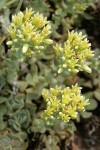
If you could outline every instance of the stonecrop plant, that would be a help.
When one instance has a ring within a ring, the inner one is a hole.
[[[43,15],[38,13],[34,13],[31,8],[29,9],[26,8],[25,14],[20,11],[17,15],[13,15],[12,17],[12,21],[11,25],[10,25],[8,30],[10,34],[11,38],[11,41],[10,41],[6,44],[11,45],[11,50],[15,52],[16,50],[16,54],[20,54],[22,57],[24,53],[26,56],[27,54],[30,55],[35,51],[39,51],[43,50],[46,46],[47,45],[52,43],[52,40],[48,38],[48,36],[51,32],[51,27],[49,23],[49,22],[46,17],[43,17]]]
[[[93,52],[90,47],[91,45],[84,34],[83,36],[81,32],[79,33],[72,31],[70,32],[68,32],[68,38],[66,42],[65,41],[63,48],[60,44],[56,44],[56,46],[54,47],[58,63],[59,67],[58,73],[60,73],[67,70],[68,72],[77,73],[77,72],[85,70],[87,72],[91,73],[91,69],[88,66],[86,60],[90,58],[94,55]]]
[[[47,109],[45,110],[43,115],[42,118],[45,119],[48,124],[53,123],[51,122],[55,123],[54,122],[56,123],[56,120],[64,121],[65,122],[69,122],[71,118],[72,119],[76,119],[79,111],[83,111],[85,110],[85,106],[89,104],[88,102],[88,98],[86,101],[85,98],[85,97],[81,95],[81,88],[76,85],[74,86],[72,86],[72,88],[67,87],[62,89],[62,88],[57,86],[54,88],[50,88],[50,90],[45,90],[44,89],[42,94],[47,103]]]
[[[30,133],[39,132],[44,133],[47,128],[59,122],[60,125],[63,122],[67,124],[72,120],[77,118],[80,113],[81,112],[85,111],[85,107],[89,104],[88,100],[81,93],[81,87],[78,86],[78,84],[72,85],[72,87],[67,87],[63,79],[60,83],[57,77],[65,78],[62,73],[66,72],[70,74],[76,73],[80,71],[85,71],[91,74],[91,70],[88,65],[88,57],[89,59],[93,56],[93,52],[90,47],[91,45],[84,34],[72,31],[68,31],[68,36],[67,40],[64,44],[64,47],[60,44],[53,44],[53,40],[49,36],[51,32],[51,26],[49,21],[43,15],[39,13],[35,13],[31,8],[26,8],[25,12],[19,12],[15,15],[12,16],[12,20],[9,26],[8,31],[9,37],[7,43],[9,49],[5,53],[2,45],[0,48],[0,69],[3,71],[0,71],[0,79],[2,79],[2,83],[0,80],[0,95],[1,93],[0,102],[0,123],[1,121],[0,130],[4,133],[0,135],[0,144],[4,143],[5,147],[10,147],[14,148],[12,140],[18,140],[20,144],[16,145],[16,149],[23,146],[25,150],[28,144],[23,144],[29,139],[28,136]],[[44,108],[45,105],[42,106],[45,100],[46,104],[46,108]],[[7,145],[4,139],[9,139]],[[38,103],[41,107],[39,110],[37,107]],[[56,69],[52,71],[53,64]],[[50,83],[55,81],[55,85]],[[47,46],[50,45],[48,50]],[[41,55],[41,57],[37,57]]]

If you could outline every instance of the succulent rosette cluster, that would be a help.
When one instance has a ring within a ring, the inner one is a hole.
[[[12,46],[12,50],[16,51],[16,52],[30,55],[31,54],[35,51],[40,51],[44,49],[47,45],[52,43],[52,40],[48,38],[48,36],[51,32],[51,27],[49,23],[49,22],[46,17],[43,17],[43,15],[38,13],[34,13],[31,7],[29,10],[27,7],[24,13],[20,11],[17,15],[13,15],[12,18],[12,22],[9,27],[9,32],[11,37],[11,41],[8,41],[7,44]]]
[[[58,68],[58,73],[60,73],[66,71],[73,73],[77,73],[77,72],[85,70],[86,72],[91,73],[91,69],[89,68],[87,64],[89,63],[85,62],[94,55],[92,50],[91,49],[91,45],[87,39],[85,35],[82,35],[82,32],[78,33],[73,31],[69,32],[68,33],[68,38],[66,42],[65,42],[63,47],[61,44],[56,44],[56,46],[54,46],[55,51],[58,64],[59,70]]]
[[[60,120],[65,122],[69,122],[71,118],[72,119],[76,119],[78,115],[78,112],[84,111],[85,110],[85,106],[89,104],[88,99],[84,99],[86,98],[82,95],[81,94],[81,87],[78,87],[77,83],[76,85],[72,86],[72,88],[66,87],[67,88],[62,88],[57,86],[54,88],[50,88],[50,90],[44,89],[42,94],[44,98],[47,103],[47,105],[46,109],[43,114],[42,117],[43,118],[44,118],[47,123],[48,123],[52,122],[56,120]]]
[[[51,32],[51,27],[46,17],[43,17],[43,15],[38,13],[34,13],[30,7],[30,9],[26,9],[24,13],[20,11],[17,15],[13,15],[12,17],[12,21],[9,27],[9,32],[12,40],[7,42],[8,45],[11,45],[11,52],[23,59],[22,60],[26,60],[22,57],[31,56],[32,53],[36,54],[37,52],[41,54],[41,53],[45,48],[48,45],[52,43],[52,40],[48,38],[48,36]],[[72,119],[76,119],[78,115],[78,112],[83,111],[85,110],[85,106],[89,104],[87,100],[89,99],[85,100],[85,97],[81,95],[81,88],[76,84],[75,86],[62,88],[57,86],[54,88],[50,88],[50,90],[44,89],[42,94],[44,98],[47,103],[47,105],[46,109],[43,114],[42,117],[47,123],[51,123],[55,120],[56,121],[63,121],[68,122]],[[54,47],[56,57],[56,61],[55,61],[55,57],[53,58],[53,62],[57,62],[56,71],[58,68],[58,73],[61,73],[66,71],[70,74],[71,73],[76,73],[84,70],[91,74],[91,70],[88,66],[87,59],[91,58],[94,55],[92,50],[91,49],[91,45],[84,34],[83,36],[82,33],[78,33],[73,31],[70,32],[68,32],[68,36],[67,40],[64,44],[63,46],[57,43]],[[35,55],[32,56],[35,57]]]

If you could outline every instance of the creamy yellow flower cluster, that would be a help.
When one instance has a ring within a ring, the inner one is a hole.
[[[57,59],[59,62],[58,61],[59,68],[58,73],[60,73],[66,70],[69,72],[72,72],[77,73],[77,72],[85,70],[86,72],[91,73],[91,70],[87,65],[86,61],[87,59],[92,57],[93,56],[93,52],[90,47],[91,45],[84,34],[83,36],[81,32],[79,33],[72,31],[73,32],[68,32],[68,38],[66,42],[65,41],[63,48],[60,44],[56,44],[56,46],[54,47]]]
[[[51,33],[51,27],[46,17],[43,17],[43,15],[38,13],[35,14],[30,7],[30,9],[26,9],[25,13],[23,13],[20,11],[17,15],[13,15],[12,18],[12,22],[9,27],[9,32],[11,36],[12,41],[7,42],[8,45],[12,45],[12,48],[18,50],[18,49],[22,50],[22,52],[26,54],[30,54],[36,50],[40,50],[45,48],[45,46],[52,43],[52,40],[46,37]]]
[[[63,89],[60,89],[62,88],[57,86],[54,88],[50,88],[50,90],[44,89],[42,94],[44,99],[46,100],[47,104],[47,108],[44,112],[42,116],[42,118],[44,118],[48,123],[53,121],[55,120],[59,120],[67,122],[69,122],[70,119],[74,119],[77,118],[78,113],[79,111],[83,111],[85,110],[85,106],[89,104],[88,101],[88,99],[85,99],[85,97],[81,95],[81,88],[76,84],[74,87],[72,84],[72,88],[67,87]]]

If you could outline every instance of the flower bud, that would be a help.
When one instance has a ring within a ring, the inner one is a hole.
[[[12,45],[13,42],[12,41],[8,41],[7,44],[8,45]]]
[[[24,44],[22,49],[23,53],[26,53],[29,47],[29,45],[28,44]]]
[[[87,65],[83,65],[83,70],[84,70],[89,73],[93,72],[92,71]]]

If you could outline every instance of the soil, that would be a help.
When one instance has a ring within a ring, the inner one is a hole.
[[[77,126],[77,133],[75,134],[74,141],[74,145],[76,145],[76,148],[77,146],[79,150],[100,150],[100,137],[99,139],[100,135],[100,116],[97,116],[93,115],[90,119],[86,120],[85,120],[79,124]],[[72,150],[78,150],[74,148],[74,149],[72,148]]]

